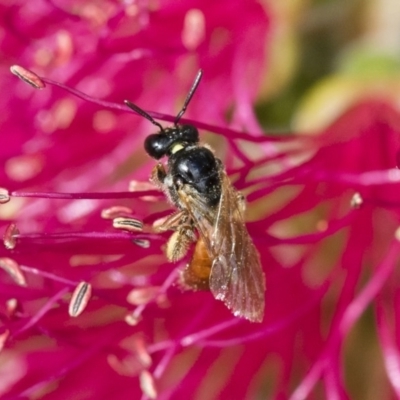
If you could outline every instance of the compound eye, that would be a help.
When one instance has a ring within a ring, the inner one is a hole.
[[[188,143],[195,143],[199,142],[199,136],[197,128],[192,125],[183,125],[181,126],[180,127],[180,139]]]
[[[154,134],[150,135],[145,139],[144,146],[145,150],[152,158],[159,159],[163,157],[166,153],[170,145],[171,140],[165,134],[159,133],[161,134]]]

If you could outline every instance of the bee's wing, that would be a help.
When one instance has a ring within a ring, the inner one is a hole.
[[[194,190],[188,186],[178,192],[182,201],[186,206],[206,246],[212,260],[212,266],[210,278],[210,288],[215,298],[223,301],[230,310],[237,316],[242,317],[254,322],[261,322],[264,314],[265,279],[258,253],[247,231],[244,221],[241,201],[236,191],[231,184],[225,172],[221,169],[221,196],[219,204],[215,210],[206,205],[205,199]]]

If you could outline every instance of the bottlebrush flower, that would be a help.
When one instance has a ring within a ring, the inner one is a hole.
[[[18,4],[3,10],[5,28],[2,47],[8,61],[28,66],[40,75],[47,86],[41,92],[8,77],[3,80],[1,152],[4,167],[1,173],[0,212],[5,246],[0,252],[0,294],[2,362],[0,392],[4,398],[28,397],[59,398],[224,398],[341,398],[348,395],[342,354],[352,329],[370,306],[390,385],[381,385],[398,396],[397,303],[396,264],[400,251],[398,197],[400,174],[395,167],[399,145],[400,115],[392,106],[375,101],[361,102],[316,136],[262,136],[250,110],[257,89],[247,81],[262,74],[264,40],[257,40],[268,32],[268,19],[257,4],[249,2],[228,3],[224,1],[214,5],[167,3],[155,10],[110,2],[63,7],[53,2]],[[121,101],[128,98],[164,121],[174,121],[163,113],[179,107],[199,64],[205,71],[205,78],[188,109],[191,121],[225,164],[235,186],[248,197],[248,229],[259,251],[267,280],[265,319],[258,325],[236,318],[208,292],[182,292],[175,284],[178,271],[186,263],[167,264],[163,251],[167,236],[152,232],[152,223],[172,212],[163,195],[147,184],[154,161],[144,155],[143,140],[153,127],[147,121],[131,114]],[[114,216],[132,217],[128,232],[120,229],[126,219],[113,221]],[[227,128],[223,116],[230,106],[234,129]]]

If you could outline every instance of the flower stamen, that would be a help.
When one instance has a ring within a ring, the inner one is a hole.
[[[9,336],[10,332],[9,330],[5,330],[1,335],[0,333],[0,352],[2,351],[7,340]]]
[[[3,257],[1,258],[0,259],[0,268],[1,268],[12,278],[14,282],[21,286],[27,286],[26,278],[25,277],[18,263],[12,259],[7,257]]]
[[[4,204],[10,201],[10,196],[8,190],[4,188],[0,188],[0,204]]]
[[[141,372],[140,377],[140,386],[144,394],[151,399],[156,399],[157,395],[157,391],[155,385],[154,377],[153,376],[149,371],[145,370]]]
[[[92,288],[90,283],[84,282],[80,282],[75,289],[72,295],[69,305],[69,315],[72,317],[77,317],[83,312],[87,305],[91,296]]]
[[[131,216],[133,212],[129,207],[121,206],[112,206],[112,207],[105,209],[104,208],[101,212],[101,217],[104,219],[113,219],[119,217],[126,217]]]
[[[118,217],[113,219],[113,226],[114,228],[124,230],[130,232],[134,232],[143,231],[143,224],[140,220],[132,218],[131,218]]]
[[[11,250],[15,248],[16,244],[16,237],[19,233],[19,231],[14,223],[11,223],[6,229],[3,239],[3,242],[6,249]]]
[[[27,83],[36,89],[42,89],[46,87],[46,86],[43,80],[37,75],[33,72],[22,67],[17,65],[14,65],[10,67],[10,71],[19,78],[23,81]]]

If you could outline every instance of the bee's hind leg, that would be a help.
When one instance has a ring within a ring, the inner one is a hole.
[[[166,248],[166,255],[169,261],[173,262],[178,261],[184,257],[187,253],[189,249],[190,244],[196,241],[196,236],[194,230],[193,224],[185,224],[178,227],[168,240]]]
[[[190,216],[186,210],[182,210],[172,214],[168,217],[156,228],[158,232],[164,232],[168,230],[173,230],[174,232],[168,240],[166,248],[166,255],[169,261],[175,262],[180,260],[186,255],[191,243],[196,241],[195,229],[191,220]]]

